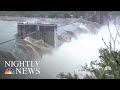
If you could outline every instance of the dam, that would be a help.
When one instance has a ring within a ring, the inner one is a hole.
[[[57,25],[55,24],[48,24],[34,23],[17,23],[18,32],[17,37],[20,39],[24,39],[27,35],[31,33],[32,34],[28,36],[34,39],[39,40],[41,39],[45,41],[43,42],[45,42],[52,46],[52,47],[56,47],[57,45],[56,46],[57,42],[57,39],[56,41],[57,37]],[[34,33],[31,32],[36,32]]]
[[[21,23],[17,23],[18,33],[17,35],[19,39],[24,39],[26,36],[27,35],[32,38],[38,40],[42,39],[43,40],[48,44],[54,47],[58,46],[57,33],[57,24],[49,24],[33,23],[23,22]],[[107,20],[109,16],[108,14],[111,12],[107,11],[109,12],[105,11],[95,11],[97,12],[89,11],[91,12],[86,11],[83,16],[84,16],[82,20],[81,18],[80,22],[84,21],[83,19],[90,16],[93,16],[89,18],[88,17],[88,21],[93,22],[97,22],[95,23],[103,24],[106,20],[107,22]],[[32,33],[32,32],[36,32],[32,34],[29,33]],[[27,34],[31,34],[30,35],[29,35]],[[60,29],[59,31],[61,31]]]
[[[21,23],[17,23],[17,27],[18,31],[17,30],[18,34],[17,35],[19,39],[24,39],[27,35],[32,38],[37,40],[41,40],[41,39],[45,41],[43,42],[45,42],[53,47],[54,47],[58,46],[59,42],[58,44],[57,35],[57,24],[50,24],[34,23],[23,22]],[[99,11],[95,12],[94,13],[93,15],[93,11],[91,12],[86,12],[85,11],[84,16],[82,19],[81,18],[79,22],[83,23],[84,22],[85,22],[85,18],[91,16],[93,17],[88,18],[88,19],[86,22],[87,23],[87,21],[99,23],[99,24],[103,24],[108,19],[109,15],[107,15],[111,12],[107,12],[101,11],[103,12]],[[32,32],[36,32],[32,34],[29,33],[32,33]],[[29,35],[27,34],[31,34],[30,35]],[[61,31],[60,29],[59,31]]]

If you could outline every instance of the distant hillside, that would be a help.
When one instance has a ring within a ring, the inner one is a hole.
[[[0,16],[18,16],[31,17],[41,17],[39,16],[44,17],[51,17],[52,18],[57,17],[66,18],[64,17],[68,18],[72,16],[71,15],[73,15],[73,17],[77,18],[78,17],[83,16],[86,11],[0,11]]]

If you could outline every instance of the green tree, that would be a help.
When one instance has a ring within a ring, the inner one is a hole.
[[[100,62],[97,61],[93,61],[90,63],[90,67],[89,68],[87,64],[83,67],[82,67],[84,71],[87,71],[91,73],[91,75],[85,74],[87,75],[83,78],[86,79],[92,79],[90,78],[95,79],[120,79],[120,67],[118,63],[120,63],[120,51],[112,51],[112,53],[107,49],[100,49],[99,52],[100,54],[99,59],[100,57]],[[116,53],[116,62],[114,59],[113,53],[115,55]]]
[[[62,79],[79,79],[78,75],[74,73],[74,75],[73,75],[70,73],[64,74],[64,72],[60,73],[56,76],[59,78],[60,77]]]

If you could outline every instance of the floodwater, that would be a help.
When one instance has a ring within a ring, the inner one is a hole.
[[[4,21],[0,20],[0,43],[11,39],[15,38],[15,34],[17,33],[17,22],[13,21]],[[15,41],[12,41],[4,44],[0,44],[0,50],[9,51],[13,49],[13,44],[14,46]]]
[[[108,44],[109,38],[109,33],[107,25],[105,25],[98,29],[99,33],[94,34],[90,33],[84,34],[84,33],[80,35],[78,33],[77,38],[72,38],[71,42],[66,43],[61,46],[57,48],[53,49],[52,54],[43,56],[43,58],[41,59],[38,58],[41,62],[40,66],[41,70],[41,74],[36,76],[37,75],[29,75],[29,78],[56,78],[56,75],[61,72],[65,72],[65,73],[69,72],[73,73],[75,70],[77,73],[80,68],[81,70],[80,65],[84,65],[86,63],[90,64],[90,61],[99,60],[98,56],[99,56],[98,50],[100,49],[98,48],[104,47],[105,49],[105,46],[103,42],[101,37],[103,37],[104,38],[106,43]],[[17,33],[17,22],[15,21],[0,21],[0,42],[2,42],[11,39],[15,38],[15,34]],[[14,49],[12,48],[14,45],[15,41],[14,41],[1,45],[0,46],[0,50],[4,50],[7,51]],[[73,24],[73,26],[68,26],[59,28],[60,33],[64,31],[60,31],[60,29],[63,30],[70,30],[75,31],[79,29],[80,23],[76,23],[78,24]],[[110,28],[113,35],[115,35],[115,28],[113,24],[110,24],[111,27]],[[83,77],[84,73],[80,72],[79,75],[79,76]],[[23,78],[28,78],[28,76],[24,77],[23,75]],[[119,45],[117,45],[117,46],[119,50]],[[86,29],[89,30],[89,29],[90,28]],[[77,26],[79,27],[76,27]]]

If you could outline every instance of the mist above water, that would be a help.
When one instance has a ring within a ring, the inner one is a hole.
[[[79,74],[80,77],[82,78],[84,75],[85,74],[79,71],[78,73],[78,70],[81,70],[81,65],[84,66],[86,62],[88,65],[90,62],[95,60],[99,60],[98,55],[99,57],[99,52],[97,51],[101,48],[106,48],[105,44],[103,43],[102,39],[102,37],[108,46],[109,44],[110,36],[109,32],[108,27],[107,25],[103,25],[98,31],[100,32],[96,34],[86,33],[88,34],[82,34],[77,37],[77,39],[75,38],[72,39],[71,42],[67,43],[65,43],[61,46],[53,50],[53,54],[49,55],[46,55],[42,58],[41,63],[41,71],[46,72],[46,74],[53,78],[56,78],[56,75],[61,72],[65,72],[65,73],[69,72],[73,73],[74,71]],[[112,22],[111,24],[110,22],[110,30],[114,38],[115,38],[116,33],[116,29]],[[120,45],[116,42],[116,49],[119,49],[120,47]],[[119,36],[117,39],[116,41],[120,40],[119,39]]]

